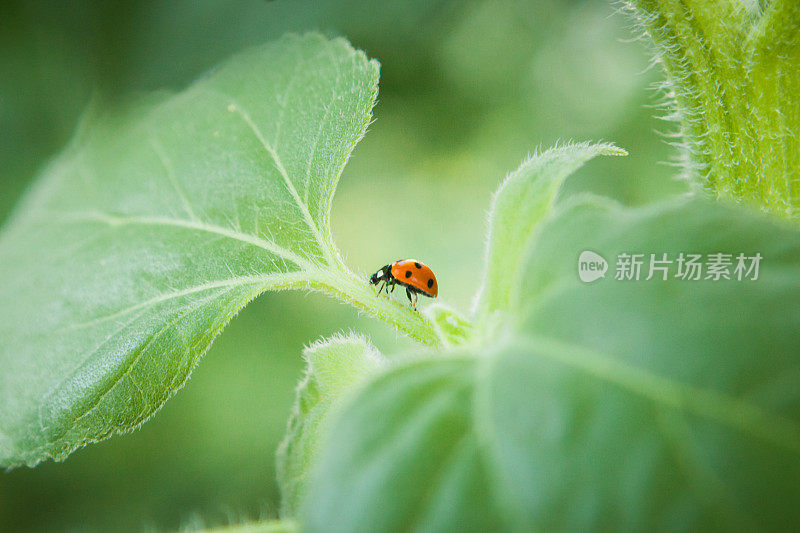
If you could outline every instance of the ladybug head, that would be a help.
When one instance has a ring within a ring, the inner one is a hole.
[[[374,285],[380,282],[383,278],[383,269],[379,270],[370,277],[370,283]]]
[[[373,274],[370,278],[370,283],[374,285],[383,282],[389,282],[391,277],[390,270],[391,265],[386,265]]]

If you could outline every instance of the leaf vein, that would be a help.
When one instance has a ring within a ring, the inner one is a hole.
[[[326,242],[322,237],[321,233],[316,223],[311,215],[307,205],[303,201],[288,174],[275,148],[267,141],[258,127],[252,119],[248,111],[233,100],[228,106],[228,110],[235,113],[242,118],[267,152],[284,181],[286,188],[290,194],[300,210],[304,220],[311,230],[320,245],[327,250]]]
[[[115,215],[98,211],[88,211],[86,212],[76,212],[65,217],[62,222],[94,222],[103,223],[112,226],[121,226],[133,224],[176,227],[201,231],[215,234],[256,246],[293,263],[300,267],[309,267],[308,262],[293,252],[271,241],[243,232],[225,228],[200,221],[194,221],[155,216],[129,216]]]
[[[108,315],[85,322],[65,327],[60,331],[72,331],[89,327],[109,321],[140,309],[147,308],[156,304],[194,294],[218,288],[226,288],[269,281],[270,275],[260,275],[213,281],[181,290],[168,293],[164,293],[152,298]],[[276,274],[271,276],[283,278],[288,274]]]
[[[756,405],[729,395],[664,378],[642,369],[636,368],[601,353],[554,339],[536,336],[531,343],[537,355],[553,360],[644,397],[657,404],[666,405],[711,420],[785,449],[800,457],[800,425],[790,419],[763,409]]]
[[[71,425],[65,432],[70,431],[84,418],[93,412],[111,392],[132,370],[134,366],[151,345],[165,332],[181,320],[197,310],[208,299],[221,296],[225,292],[200,299],[150,335],[146,342],[134,352],[130,358],[122,365],[124,369],[112,382],[105,387],[103,392],[83,410],[83,413],[75,417]],[[253,284],[260,282],[264,285],[259,291],[267,290],[271,280],[279,280],[278,284],[270,288],[277,289],[300,284],[308,280],[304,278],[296,276],[288,282],[285,275],[268,275],[252,281]],[[224,288],[231,290],[237,287],[237,285],[231,285]],[[47,439],[51,444],[59,439]],[[41,419],[40,426],[44,426]],[[247,284],[242,283],[238,286]]]
[[[184,191],[178,182],[171,162],[166,153],[161,145],[156,139],[155,135],[153,135],[150,140],[151,145],[165,169],[168,180],[180,198],[189,217],[194,221],[199,221],[199,219],[196,215]]]

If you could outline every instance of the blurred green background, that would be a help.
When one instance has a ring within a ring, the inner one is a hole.
[[[656,132],[671,128],[653,117],[656,96],[650,88],[660,77],[641,42],[631,42],[631,24],[605,1],[355,1],[252,0],[246,1],[181,0],[167,2],[5,1],[0,4],[0,220],[5,220],[37,170],[67,142],[84,107],[92,97],[111,105],[144,91],[181,88],[233,52],[293,32],[312,30],[345,37],[382,63],[380,93],[373,124],[344,172],[333,210],[334,236],[353,267],[365,273],[399,257],[418,257],[433,267],[439,280],[441,298],[466,313],[480,273],[488,200],[497,183],[529,153],[565,140],[611,140],[630,151],[630,158],[595,161],[568,182],[570,190],[591,190],[633,205],[685,189],[665,163],[672,151]],[[408,344],[387,328],[319,294],[265,294],[240,314],[212,347],[185,388],[139,431],[78,451],[64,463],[0,473],[0,531],[89,530],[169,530],[218,525],[275,515],[278,503],[273,454],[282,436],[300,371],[302,346],[321,336],[348,329],[367,332],[386,353],[395,353]],[[419,222],[417,231],[391,232],[387,222],[392,213],[406,213]]]

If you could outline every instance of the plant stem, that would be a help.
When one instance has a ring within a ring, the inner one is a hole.
[[[629,0],[625,3],[632,10],[644,33],[652,39],[657,58],[663,65],[667,75],[667,97],[672,109],[668,116],[679,121],[685,177],[722,197],[756,205],[768,212],[792,218],[800,216],[800,117],[797,104],[797,94],[800,87],[800,8],[796,0],[775,0],[765,5],[762,12],[741,2],[701,0]]]

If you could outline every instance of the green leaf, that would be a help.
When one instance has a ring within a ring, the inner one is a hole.
[[[581,143],[552,148],[528,158],[517,170],[510,174],[494,194],[489,215],[489,228],[484,280],[475,302],[475,315],[483,319],[494,313],[508,311],[514,294],[521,281],[520,263],[536,236],[541,224],[550,213],[558,192],[565,179],[588,161],[598,155],[628,155],[625,151],[611,144],[603,143],[598,144]]]
[[[678,200],[638,209],[623,208],[607,201],[585,200],[563,208],[543,228],[525,263],[520,317],[490,344],[409,363],[373,379],[341,412],[316,471],[305,510],[309,531],[332,531],[731,530],[781,529],[800,520],[800,486],[800,359],[800,235],[749,212],[699,200]],[[762,253],[758,280],[689,281],[678,278],[623,281],[608,277],[584,284],[577,276],[578,256],[588,248],[610,259],[622,251],[661,253]]]
[[[180,94],[148,99],[115,116],[86,120],[74,141],[43,173],[0,236],[0,446],[0,465],[34,464],[49,457],[61,460],[78,447],[139,426],[185,383],[201,355],[234,314],[262,291],[292,288],[322,290],[371,313],[423,342],[436,343],[436,335],[428,320],[396,301],[376,296],[364,278],[347,270],[333,244],[329,224],[332,197],[340,174],[352,150],[367,128],[377,93],[378,65],[340,39],[330,41],[318,35],[290,36],[237,55]]]
[[[494,504],[492,486],[486,464],[480,456],[479,433],[472,430],[472,389],[475,374],[473,358],[443,358],[436,360],[425,360],[406,365],[375,380],[347,405],[346,410],[331,424],[332,432],[320,458],[319,468],[312,479],[310,495],[306,501],[303,525],[309,531],[341,532],[364,531],[498,531],[503,517]]]
[[[456,311],[444,304],[437,302],[426,307],[424,311],[426,315],[430,317],[432,324],[436,331],[439,338],[444,346],[457,346],[467,344],[474,341],[475,328],[472,323]]]
[[[294,408],[288,423],[287,433],[277,452],[277,475],[281,493],[281,517],[295,516],[306,491],[308,474],[314,463],[331,417],[343,399],[362,381],[379,370],[386,363],[379,352],[363,337],[350,334],[320,341],[303,350],[307,365],[305,375],[298,386]]]
[[[654,53],[666,72],[665,95],[669,109],[667,117],[679,123],[680,160],[685,178],[721,197],[756,205],[768,212],[795,218],[800,212],[800,138],[795,134],[800,128],[800,115],[797,111],[800,91],[800,7],[795,0],[774,0],[770,2],[744,2],[732,0],[633,0],[625,2],[644,35],[652,40]]]

